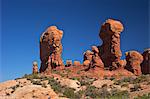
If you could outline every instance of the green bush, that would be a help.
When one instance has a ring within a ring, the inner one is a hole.
[[[42,81],[36,80],[38,81],[34,80],[31,80],[31,83],[35,85],[42,85],[41,82]]]
[[[88,86],[85,92],[85,95],[91,97],[91,98],[95,98],[98,97],[99,94],[98,94],[95,86]]]
[[[140,87],[141,88],[139,84],[135,84],[133,88],[130,88],[130,91],[133,92],[135,91],[139,91]]]
[[[49,83],[54,91],[57,93],[61,93],[61,87],[62,87],[60,83],[59,83],[53,78],[49,78]]]
[[[144,95],[136,97],[133,99],[150,99],[150,93],[146,94],[142,94]]]
[[[75,89],[71,88],[66,88],[68,87],[64,88],[63,92],[64,93],[62,94],[68,98],[75,98],[75,92],[74,94]]]
[[[42,83],[42,87],[47,88],[47,87],[46,83]]]
[[[41,79],[40,75],[38,74],[28,74],[30,75],[25,74],[22,78],[27,78],[27,80],[37,79]]]
[[[83,85],[87,86],[91,85],[93,82],[94,80],[95,82],[95,79],[84,76],[81,76],[81,80],[80,78],[79,81],[81,85],[81,86],[85,86]]]
[[[112,90],[111,95],[110,94],[109,99],[128,99],[129,97],[128,91],[122,91],[116,90]]]

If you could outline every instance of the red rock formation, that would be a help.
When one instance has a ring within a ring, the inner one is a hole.
[[[74,61],[74,64],[72,65],[76,66],[80,66],[80,64],[81,66],[80,61]]]
[[[148,49],[147,49],[142,53],[144,54],[142,54],[144,59],[141,65],[142,73],[145,74],[150,74],[150,48]]]
[[[66,65],[67,67],[72,66],[72,60],[66,60]]]
[[[61,57],[62,51],[62,47],[61,40],[63,35],[63,31],[62,31],[56,28],[58,27],[55,26],[50,26],[42,35],[40,39],[40,55],[41,63],[40,72],[44,72],[45,71],[49,72],[52,69],[50,68],[54,68],[58,66],[63,66],[63,62]]]
[[[32,73],[34,74],[38,73],[38,66],[37,62],[33,62],[33,68]]]
[[[141,64],[143,60],[143,57],[139,52],[135,51],[128,51],[130,52],[126,52],[126,59],[127,63],[125,67],[125,69],[126,69],[131,72],[138,76],[139,75],[141,75],[142,74],[141,69],[140,63]]]
[[[122,55],[122,53],[120,49],[120,34],[123,30],[123,25],[118,21],[110,19],[108,19],[101,27],[101,29],[99,35],[103,42],[104,43],[100,46],[99,47],[99,51],[100,51],[99,55],[101,56],[102,60],[104,63],[105,67],[112,67],[112,69],[115,69],[119,67],[118,64],[120,65],[119,62],[120,64],[120,59]]]
[[[86,70],[89,70],[91,68],[100,67],[98,68],[104,69],[104,65],[100,57],[99,56],[99,51],[97,47],[96,46],[92,46],[92,51],[88,50],[84,53],[84,60],[83,65],[86,66]]]
[[[99,51],[97,47],[96,46],[92,46],[92,52],[94,53],[92,57],[92,67],[99,67],[103,69],[104,69],[104,65],[99,55]]]

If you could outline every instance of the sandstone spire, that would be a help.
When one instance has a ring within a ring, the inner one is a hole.
[[[118,21],[112,19],[108,19],[101,27],[101,29],[99,35],[103,42],[103,43],[99,48],[99,52],[100,50],[99,54],[102,59],[102,60],[104,63],[105,67],[111,67],[113,69],[120,67],[116,64],[120,63],[120,57],[121,59],[122,53],[120,47],[120,35],[123,30],[123,25]]]
[[[63,62],[61,57],[62,51],[62,45],[61,40],[63,36],[63,31],[62,31],[56,28],[58,27],[55,26],[50,26],[42,35],[40,38],[40,55],[41,63],[40,72],[48,71],[49,72],[52,68],[56,68],[58,66],[63,66]]]

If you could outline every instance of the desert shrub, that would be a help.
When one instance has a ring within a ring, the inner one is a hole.
[[[61,89],[62,87],[60,83],[58,82],[53,78],[49,78],[49,83],[47,84],[50,84],[53,90],[57,93],[61,93]]]
[[[75,98],[77,99],[81,99],[85,92],[86,91],[80,90],[79,91],[75,93]]]
[[[75,80],[76,80],[80,81],[80,78],[74,77],[70,79]]]
[[[129,77],[123,77],[123,78],[119,80],[115,80],[114,84],[119,85],[126,83],[133,83],[134,79],[135,78]]]
[[[115,80],[114,83],[116,85],[120,85],[122,83],[121,80]]]
[[[123,91],[115,90],[117,91],[113,92],[113,94],[109,96],[108,95],[108,99],[129,99],[129,96],[128,91]]]
[[[106,87],[100,88],[102,89],[97,88],[94,86],[88,86],[85,92],[86,97],[87,96],[95,99],[96,98],[105,98],[109,96],[110,94],[107,90],[107,88]]]
[[[17,85],[10,87],[13,89],[13,93],[19,86],[18,83]]]
[[[22,78],[27,78],[27,80],[37,79],[41,79],[41,76],[38,74],[28,74],[30,75],[25,74]]]
[[[42,85],[40,80],[31,80],[31,83],[35,85]]]
[[[141,88],[139,84],[135,84],[133,88],[130,88],[130,91],[133,92],[135,91],[139,91],[140,87]]]
[[[47,88],[47,87],[46,83],[42,83],[42,87]]]
[[[135,84],[143,82],[148,81],[148,79],[147,75],[142,75],[140,76],[139,76],[135,79],[133,83]]]
[[[115,77],[111,77],[108,79],[112,80],[115,80]]]
[[[85,86],[83,85],[87,86],[91,85],[93,82],[94,80],[95,82],[95,79],[87,77],[88,76],[81,76],[81,80],[80,78],[79,81],[81,85],[81,86]]]
[[[60,74],[60,71],[54,69],[53,68],[52,73],[56,74]]]
[[[72,71],[69,69],[65,69],[66,72],[69,73]]]
[[[92,98],[96,98],[98,95],[97,91],[95,86],[88,86],[86,90],[85,95],[91,97]]]
[[[90,84],[90,82],[84,80],[80,80],[81,87],[82,86],[86,85],[85,86],[91,85]]]
[[[106,75],[105,74],[103,78],[106,80],[108,79],[108,76]]]
[[[150,93],[146,94],[141,95],[143,96],[138,96],[133,99],[150,99]]]
[[[125,83],[121,84],[121,87],[128,87],[130,85],[128,83]]]
[[[75,92],[74,94],[75,89],[71,88],[67,88],[67,87],[62,90],[63,91],[63,95],[67,97],[68,98],[75,98]]]
[[[79,70],[78,72],[77,70],[77,74],[80,74],[81,70]]]

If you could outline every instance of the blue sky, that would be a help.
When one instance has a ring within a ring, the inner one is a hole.
[[[150,38],[148,27],[149,19],[148,11],[150,3],[148,3],[148,0],[88,0],[1,0],[1,7],[0,16],[1,20],[0,29],[1,51],[0,56],[0,82],[3,81],[23,76],[24,74],[28,74],[32,72],[32,61],[37,60],[40,68],[39,49],[39,41],[41,33],[45,30],[48,26],[55,25],[60,29],[64,31],[63,40],[62,38],[63,48],[63,60],[69,59],[76,60],[80,60],[82,63],[83,56],[83,52],[90,48],[93,45],[101,45],[102,43],[98,35],[99,33],[100,27],[105,20],[109,18],[120,20],[124,26],[124,30],[121,34],[121,48],[123,55],[123,59],[126,51],[132,50],[136,50],[142,53],[144,49],[150,47],[149,37]]]

